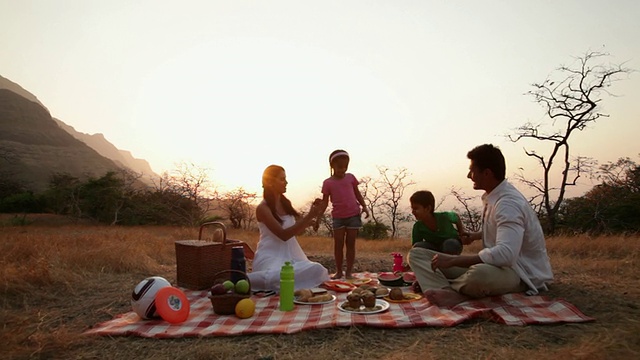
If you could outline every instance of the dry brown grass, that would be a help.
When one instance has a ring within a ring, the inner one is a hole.
[[[137,227],[127,228],[57,223],[53,226],[37,221],[26,227],[0,227],[0,337],[0,359],[60,359],[170,359],[338,359],[354,357],[372,359],[518,359],[522,358],[623,359],[640,357],[639,263],[640,242],[638,237],[561,237],[548,239],[548,246],[557,281],[547,295],[568,300],[597,321],[591,323],[544,326],[510,327],[483,320],[468,322],[453,328],[384,329],[363,327],[339,328],[309,331],[288,335],[268,335],[160,340],[129,337],[108,338],[81,335],[87,328],[130,310],[129,298],[132,287],[148,275],[160,275],[175,283],[174,240],[198,238],[197,228]],[[381,271],[391,268],[391,251],[407,252],[409,240],[359,241],[357,270]],[[332,269],[333,242],[330,238],[300,237],[301,246],[314,258]],[[257,233],[229,231],[229,238],[246,240],[255,248]]]

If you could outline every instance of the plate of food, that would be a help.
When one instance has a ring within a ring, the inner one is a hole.
[[[387,296],[384,296],[384,299],[389,302],[396,303],[404,303],[413,301],[418,300],[423,298],[423,295],[414,293],[404,292],[399,288],[393,288]]]
[[[363,315],[380,313],[385,311],[389,309],[389,303],[384,300],[376,299],[375,306],[367,307],[360,303],[357,304],[358,307],[350,305],[350,301],[345,301],[338,305],[339,310],[344,312],[356,314],[363,314]]]
[[[359,286],[370,283],[373,280],[370,278],[355,278],[353,279],[349,279],[345,282],[347,282],[355,286]]]
[[[356,288],[356,286],[350,283],[344,281],[338,280],[331,280],[323,282],[323,286],[324,288],[337,292],[348,292]]]
[[[317,305],[330,303],[336,300],[336,296],[328,293],[325,294],[313,296],[309,298],[302,298],[299,296],[294,297],[294,304],[307,305]]]

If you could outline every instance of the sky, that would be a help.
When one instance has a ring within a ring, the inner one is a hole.
[[[149,162],[155,173],[174,170],[182,162],[210,170],[211,181],[223,192],[240,187],[261,195],[261,173],[268,164],[284,165],[289,182],[287,194],[297,207],[320,195],[321,182],[329,176],[328,156],[334,149],[345,149],[352,155],[349,171],[358,177],[378,177],[378,166],[407,170],[414,185],[407,189],[407,196],[420,189],[431,189],[438,200],[456,186],[469,195],[480,195],[466,178],[469,162],[465,154],[476,145],[493,142],[505,153],[509,178],[521,167],[532,178],[540,177],[540,167],[523,153],[524,146],[548,153],[544,144],[511,143],[503,136],[525,122],[545,122],[544,109],[525,94],[534,82],[542,82],[560,65],[573,65],[575,58],[591,50],[610,53],[609,62],[640,70],[640,0],[618,0],[605,3],[593,0],[487,1],[384,1],[372,0],[332,1],[198,1],[0,0],[0,74],[34,94],[54,116],[83,133],[102,133],[113,145]],[[609,115],[571,138],[573,155],[588,156],[604,163],[628,156],[638,162],[640,151],[636,137],[640,127],[640,73],[634,73],[611,88],[614,96],[603,95],[602,111]],[[578,196],[594,184],[583,178],[571,195]]]

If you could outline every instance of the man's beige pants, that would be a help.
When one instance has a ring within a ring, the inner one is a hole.
[[[516,292],[525,292],[528,288],[511,267],[499,267],[483,263],[474,265],[468,268],[455,267],[444,269],[438,269],[434,272],[431,268],[431,260],[437,252],[433,250],[422,248],[412,248],[408,254],[408,262],[417,279],[423,292],[428,289],[439,289],[449,287],[462,294],[474,298],[499,295]]]

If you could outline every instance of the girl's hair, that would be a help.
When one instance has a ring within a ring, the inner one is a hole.
[[[414,193],[410,198],[410,203],[414,203],[422,206],[426,208],[426,207],[431,206],[431,211],[434,212],[435,203],[435,199],[433,195],[430,191],[422,190]]]
[[[331,175],[333,175],[333,164],[335,160],[341,158],[345,158],[349,159],[349,155],[346,151],[341,149],[337,149],[332,152],[329,157],[330,171]]]
[[[275,219],[281,224],[283,223],[282,219],[278,215],[276,211],[276,194],[271,189],[271,185],[278,175],[285,170],[282,166],[276,165],[269,165],[264,171],[262,177],[263,197]],[[298,218],[299,214],[293,207],[290,200],[281,193],[280,200],[286,213],[295,217]]]

